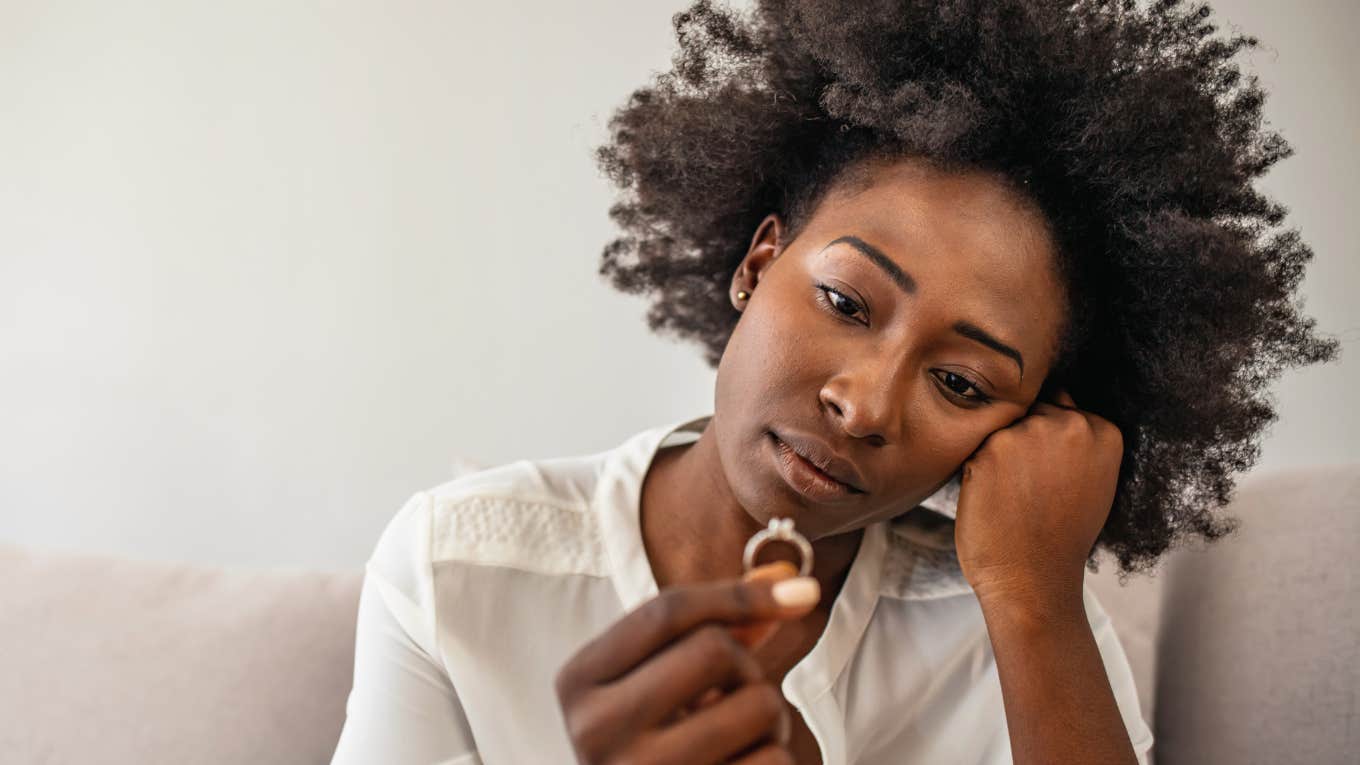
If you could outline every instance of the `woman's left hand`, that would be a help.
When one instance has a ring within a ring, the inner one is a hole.
[[[979,599],[1069,605],[1072,597],[1080,598],[1086,560],[1112,507],[1123,450],[1123,436],[1115,425],[1097,415],[1079,409],[1065,390],[1058,390],[1052,403],[1037,400],[1023,418],[989,435],[963,465],[955,528],[955,545],[962,570]]]

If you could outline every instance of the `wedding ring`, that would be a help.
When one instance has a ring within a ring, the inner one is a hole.
[[[794,524],[792,518],[771,518],[766,529],[760,530],[749,539],[744,551],[743,558],[744,570],[749,571],[753,568],[757,553],[762,544],[771,541],[785,541],[795,546],[799,550],[801,561],[799,568],[799,576],[806,576],[811,573],[813,562],[813,548],[806,538],[794,529]]]

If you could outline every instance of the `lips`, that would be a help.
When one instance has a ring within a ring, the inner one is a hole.
[[[864,482],[861,474],[853,462],[838,455],[824,443],[814,437],[790,431],[779,433],[770,430],[771,435],[786,445],[822,474],[848,487],[851,493],[860,494],[867,493],[863,488]]]

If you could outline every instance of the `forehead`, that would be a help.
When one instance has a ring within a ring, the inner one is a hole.
[[[891,282],[869,263],[843,245],[820,251],[837,237],[852,234],[877,247],[915,280],[918,292],[909,299],[943,303],[957,317],[985,323],[1021,345],[1027,356],[1045,351],[1062,313],[1060,288],[1056,277],[1053,244],[1041,213],[995,177],[979,171],[944,171],[911,161],[874,165],[850,183],[832,189],[809,221],[803,235],[811,237],[810,252],[817,261],[856,263],[851,267],[873,273],[889,288]]]

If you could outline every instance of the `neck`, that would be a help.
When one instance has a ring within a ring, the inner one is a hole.
[[[644,547],[659,588],[739,577],[743,575],[742,556],[749,538],[765,526],[744,509],[734,495],[723,472],[711,419],[696,442],[660,449],[652,460],[643,483],[640,519]],[[811,575],[821,583],[824,607],[832,601],[842,585],[862,540],[863,528],[851,532],[813,540],[814,563]],[[799,564],[798,552],[789,544],[771,543],[761,547],[758,564],[781,559]]]

